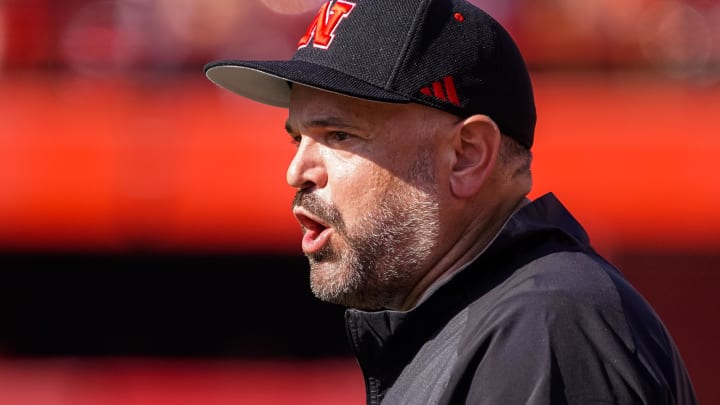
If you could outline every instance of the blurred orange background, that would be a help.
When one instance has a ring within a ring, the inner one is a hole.
[[[299,231],[288,209],[293,192],[285,183],[285,168],[294,150],[282,128],[287,112],[241,99],[213,86],[201,73],[204,62],[224,58],[287,58],[320,2],[311,0],[265,0],[251,3],[234,0],[133,0],[99,1],[6,0],[0,3],[0,258],[7,285],[24,285],[17,295],[30,294],[41,310],[58,305],[32,286],[40,266],[49,266],[56,255],[99,256],[108,262],[155,255],[182,259],[186,254],[211,258],[210,264],[240,255],[252,256],[262,269],[273,256],[299,256]],[[715,164],[720,152],[720,2],[659,0],[518,1],[474,1],[506,24],[527,58],[534,84],[539,118],[534,151],[534,197],[553,191],[585,225],[598,250],[615,261],[660,313],[683,354],[702,403],[720,403],[720,389],[713,383],[720,354],[711,348],[720,335],[718,324],[720,302],[713,292],[720,276],[720,179]],[[0,404],[92,404],[363,403],[363,389],[359,371],[347,355],[304,358],[188,357],[179,349],[171,357],[108,348],[90,356],[60,347],[51,353],[13,350],[13,339],[31,336],[12,330],[25,315],[21,299],[7,298],[0,314],[0,376]],[[159,300],[185,300],[184,296],[155,292]],[[196,278],[213,277],[212,269],[197,267]],[[250,324],[245,333],[263,336],[263,329]],[[77,277],[73,269],[60,266],[52,270]],[[259,282],[271,282],[284,276],[266,275]],[[142,340],[142,329],[127,333]],[[299,305],[286,297],[285,306]],[[222,322],[234,322],[229,312]],[[224,315],[220,306],[208,308]]]

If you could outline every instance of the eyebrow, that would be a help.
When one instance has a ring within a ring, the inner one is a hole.
[[[347,129],[355,129],[356,127],[350,124],[344,120],[340,118],[336,117],[330,117],[322,119],[315,119],[305,123],[305,127],[309,128],[313,128],[333,127]],[[288,133],[291,134],[295,133],[295,129],[290,122],[289,118],[285,123],[285,128]]]

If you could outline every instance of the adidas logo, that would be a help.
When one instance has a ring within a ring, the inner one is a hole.
[[[431,85],[421,88],[420,92],[425,96],[434,97],[440,100],[452,103],[457,106],[461,106],[452,76],[448,76],[440,81],[434,81]]]

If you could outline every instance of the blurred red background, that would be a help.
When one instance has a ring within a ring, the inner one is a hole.
[[[93,321],[83,312],[104,300],[63,308],[64,296],[39,287],[49,268],[59,288],[87,298],[117,293],[106,281],[123,276],[150,302],[171,302],[163,316],[181,320],[188,297],[199,295],[214,303],[212,293],[196,288],[227,273],[221,262],[236,263],[238,255],[253,258],[244,277],[260,284],[254,293],[239,285],[235,293],[263,308],[265,286],[288,276],[270,262],[271,258],[299,256],[299,231],[288,210],[293,191],[285,183],[285,167],[294,150],[282,129],[286,111],[252,103],[216,88],[202,77],[202,64],[216,58],[287,58],[319,3],[311,0],[213,1],[126,0],[96,1],[6,0],[0,3],[0,250],[5,296],[0,313],[0,402],[16,404],[92,404],[363,403],[363,389],[359,371],[346,353],[314,351],[312,356],[247,356],[259,347],[228,356],[195,347],[170,351],[134,350],[111,344],[85,351],[74,346],[47,343],[77,336],[56,332],[69,322],[80,336]],[[720,183],[715,161],[720,154],[720,3],[714,1],[616,0],[476,2],[500,19],[517,39],[531,66],[539,117],[536,136],[533,197],[554,191],[585,225],[598,249],[616,263],[659,312],[681,349],[702,403],[720,403],[720,391],[714,381],[720,356],[711,346],[720,336],[715,286],[720,280]],[[176,292],[142,290],[145,275],[109,265],[133,258],[133,265],[161,268],[157,281],[171,273],[190,254],[189,280]],[[250,320],[240,332],[206,339],[262,342],[269,332]],[[88,274],[75,269],[88,256],[112,269],[75,289],[74,285]],[[244,322],[243,313],[226,303],[204,307],[221,323]],[[56,329],[26,326],[27,317],[67,315]],[[133,322],[121,323],[132,340],[153,339]],[[105,315],[109,320],[135,318],[143,309]],[[302,306],[288,295],[273,297],[282,306]],[[30,339],[37,344],[21,351],[19,342]],[[97,332],[93,341],[117,339]]]

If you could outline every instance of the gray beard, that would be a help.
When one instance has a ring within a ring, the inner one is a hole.
[[[321,218],[335,229],[335,235],[320,251],[307,255],[310,265],[310,287],[315,296],[321,300],[350,307],[371,310],[375,309],[399,307],[422,274],[421,270],[431,253],[438,237],[438,207],[432,182],[426,183],[428,190],[423,190],[398,182],[395,192],[387,193],[376,207],[359,220],[352,230],[348,229],[339,211],[333,206],[324,202],[314,195],[299,191],[292,204],[301,206]],[[416,179],[426,182],[432,179],[424,166],[422,176],[412,172]]]
[[[370,310],[399,307],[422,274],[421,269],[427,262],[437,238],[438,230],[437,216],[438,208],[437,203],[426,196],[408,198],[408,194],[395,193],[384,198],[378,207],[369,213],[359,222],[359,229],[354,232],[336,232],[345,242],[342,247],[330,242],[316,254],[308,255],[311,270],[310,283],[313,293],[322,300],[350,307]]]
[[[423,151],[407,174],[405,183],[400,181],[379,203],[357,222],[353,229],[348,229],[339,211],[333,206],[322,201],[314,195],[300,191],[292,204],[302,206],[325,221],[335,229],[336,234],[319,252],[307,255],[310,265],[310,286],[315,296],[321,300],[350,307],[369,310],[400,307],[406,297],[423,274],[423,268],[428,262],[439,235],[439,208],[433,168],[429,151]]]

